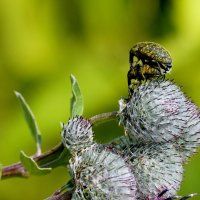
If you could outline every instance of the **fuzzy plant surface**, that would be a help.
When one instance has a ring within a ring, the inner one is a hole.
[[[138,200],[162,200],[174,197],[179,187],[182,180],[183,168],[183,160],[180,154],[171,143],[149,143],[147,144],[135,142],[124,136],[117,139],[106,145],[97,144],[92,140],[93,136],[92,126],[90,125],[88,120],[82,117],[76,116],[69,120],[67,124],[63,126],[62,139],[64,146],[68,147],[72,154],[72,157],[69,162],[69,168],[74,184],[74,191],[72,197],[73,200],[84,200],[94,199],[99,200],[104,199],[119,200],[123,199]],[[81,147],[82,137],[84,142],[84,148]],[[164,193],[162,192],[169,188],[168,192]],[[163,193],[162,197],[158,195],[161,194]]]
[[[97,144],[93,141],[93,132],[89,121],[81,117],[77,116],[69,120],[67,124],[63,126],[62,137],[63,144],[71,150],[72,156],[69,162],[69,168],[71,172],[75,185],[75,189],[74,193],[72,197],[73,200],[90,199],[112,199],[110,200],[119,199],[136,199],[135,195],[136,189],[136,183],[134,175],[131,170],[131,167],[125,161],[121,156],[104,147],[103,145]]]
[[[117,139],[116,139],[110,144],[114,151],[120,152],[123,157],[130,165],[135,176],[137,187],[137,199],[154,199],[156,195],[160,193],[167,188],[171,188],[165,195],[165,197],[174,196],[179,189],[182,181],[183,169],[183,160],[181,154],[176,149],[173,144],[169,143],[145,143],[147,144],[135,142],[131,140],[127,136],[123,136]]]
[[[120,123],[124,128],[126,134],[131,138],[135,140],[141,141],[145,143],[148,142],[171,142],[175,144],[185,158],[191,156],[195,152],[197,148],[200,144],[200,114],[199,110],[194,103],[189,100],[180,89],[179,87],[169,80],[158,79],[156,80],[152,80],[144,83],[135,88],[130,99],[121,99],[119,102],[120,107],[119,112]]]
[[[118,199],[124,199],[131,200],[136,199],[135,195],[136,189],[136,183],[134,175],[131,170],[131,168],[120,155],[116,154],[100,145],[98,144],[92,146],[85,149],[70,160],[70,169],[72,172],[75,182],[76,188],[72,200],[91,199],[109,199],[113,200]]]
[[[71,119],[65,124],[63,126],[61,134],[62,138],[62,143],[63,141],[64,146],[70,150],[72,154],[80,151],[87,147],[91,146],[93,143],[93,132],[91,123],[86,119],[80,116],[76,116]]]

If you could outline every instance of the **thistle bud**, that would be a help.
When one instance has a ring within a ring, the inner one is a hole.
[[[187,148],[190,153],[187,154],[189,155],[196,150],[194,149],[199,146],[200,142],[200,117],[199,111],[195,105],[189,99],[185,97],[183,92],[181,92],[179,87],[169,81],[159,80],[152,80],[137,87],[133,92],[132,96],[125,106],[122,98],[118,104],[123,105],[123,109],[120,105],[119,114],[120,122],[124,127],[125,131],[129,137],[140,141],[147,142],[176,142],[180,138],[183,143],[183,148]]]
[[[183,160],[181,155],[176,149],[173,144],[169,143],[150,143],[146,144],[142,143],[135,143],[131,141],[125,136],[115,140],[110,144],[114,151],[122,153],[122,157],[128,162],[131,167],[135,177],[137,185],[136,198],[141,200],[146,199],[152,200],[159,199],[157,195],[166,189],[170,189],[167,193],[163,195],[163,199],[170,196],[174,196],[179,188],[182,180],[183,168]]]
[[[113,200],[117,199],[124,199],[131,200],[135,199],[136,184],[134,175],[133,175],[130,167],[124,160],[121,156],[100,145],[95,144],[83,150],[74,156],[70,161],[70,169],[72,173],[75,183],[76,188],[72,198],[73,200],[88,199],[109,199]]]
[[[65,147],[67,147],[73,154],[73,152],[77,152],[93,144],[93,132],[92,127],[89,121],[89,120],[83,118],[83,117],[78,116],[69,120],[68,123],[63,126],[63,129],[61,133],[62,139],[62,141]]]

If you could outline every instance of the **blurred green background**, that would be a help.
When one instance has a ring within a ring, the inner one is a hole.
[[[84,116],[89,117],[99,113],[116,110],[118,109],[118,98],[127,95],[127,84],[126,75],[129,67],[128,54],[129,50],[134,43],[141,41],[154,41],[160,43],[170,51],[173,58],[173,70],[168,77],[175,80],[178,84],[183,86],[183,91],[200,107],[200,13],[200,0],[184,0],[180,1],[162,0],[75,0],[0,0],[0,162],[7,165],[18,161],[20,149],[31,155],[35,153],[35,145],[30,135],[13,91],[16,90],[22,93],[33,110],[43,136],[43,152],[57,144],[60,140],[60,121],[65,122],[69,117],[69,101],[71,94],[71,88],[69,76],[72,72],[78,80],[84,96],[85,104]],[[56,168],[51,174],[40,177],[33,176],[28,179],[11,179],[0,182],[0,200],[42,199],[47,197],[67,181],[68,175],[66,168]],[[186,171],[180,194],[187,194],[200,191],[199,183],[200,177],[200,155],[196,154],[186,166]],[[117,122],[111,122],[95,127],[96,137],[99,142],[106,142],[123,133],[121,128],[117,126]]]

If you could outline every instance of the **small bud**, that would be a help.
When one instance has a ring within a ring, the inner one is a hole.
[[[121,156],[104,147],[96,144],[83,150],[77,154],[70,161],[70,169],[75,182],[76,188],[72,198],[72,200],[89,199],[108,199],[117,200],[121,199],[132,200],[136,199],[135,196],[136,188],[136,184],[134,176],[132,173],[131,169]]]
[[[64,146],[68,148],[71,152],[77,152],[88,146],[89,146],[93,144],[93,134],[92,127],[90,123],[87,119],[85,119],[82,117],[77,116],[69,120],[68,123],[63,126],[63,129],[61,133],[62,139]]]

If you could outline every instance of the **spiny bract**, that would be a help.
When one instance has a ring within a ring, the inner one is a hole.
[[[136,199],[144,200],[145,199],[154,200],[156,196],[164,190],[170,188],[168,192],[164,195],[170,196],[174,196],[179,188],[182,180],[183,168],[183,160],[181,155],[175,148],[172,143],[150,143],[146,144],[142,143],[136,143],[123,135],[121,138],[114,140],[111,144],[113,151],[120,152],[124,158],[129,164],[131,167],[135,177],[137,185]]]
[[[95,144],[85,149],[78,154],[70,160],[70,169],[75,182],[76,188],[72,198],[74,200],[86,200],[90,199],[95,200],[99,200],[103,199],[108,200],[121,200],[119,199],[133,200],[135,199],[136,185],[135,178],[132,172],[130,167],[121,156],[100,145]]]
[[[175,142],[179,140],[180,145],[183,149],[187,149],[187,155],[191,155],[200,144],[200,113],[198,109],[189,99],[185,97],[183,92],[181,92],[179,87],[169,81],[159,80],[152,80],[137,87],[133,92],[132,96],[128,102],[121,98],[120,103],[119,103],[121,107],[119,113],[120,122],[124,127],[126,133],[129,137],[140,141],[147,142]]]
[[[63,126],[63,129],[61,133],[62,139],[64,146],[68,148],[71,152],[71,153],[79,151],[86,147],[91,146],[93,143],[93,132],[92,127],[89,121],[89,120],[82,118],[84,117],[76,116],[68,121],[68,123]]]

